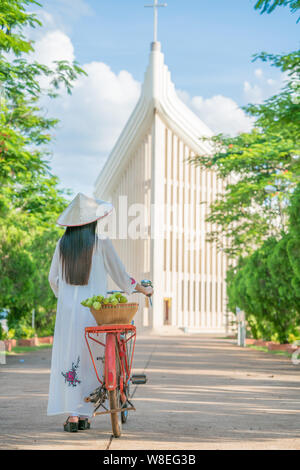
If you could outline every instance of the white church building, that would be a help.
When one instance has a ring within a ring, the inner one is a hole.
[[[139,100],[129,119],[104,165],[95,183],[94,195],[98,198],[111,201],[114,205],[116,218],[119,223],[116,238],[112,237],[114,245],[129,274],[137,280],[151,279],[154,287],[153,306],[141,295],[133,294],[129,300],[141,302],[135,322],[137,326],[163,330],[164,324],[179,328],[186,332],[227,333],[230,329],[231,314],[226,311],[226,293],[225,278],[227,266],[226,255],[218,252],[213,244],[206,242],[206,236],[212,227],[205,222],[208,208],[204,201],[211,202],[218,192],[223,191],[222,183],[212,171],[202,170],[186,161],[188,157],[209,151],[208,144],[199,139],[203,136],[211,136],[212,132],[178,97],[162,52],[160,42],[154,41],[151,45],[150,57]],[[131,237],[124,229],[137,215],[136,208],[141,208],[145,230],[141,237]],[[110,288],[118,288],[111,281]]]

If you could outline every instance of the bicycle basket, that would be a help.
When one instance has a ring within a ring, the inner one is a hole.
[[[139,305],[138,303],[125,303],[123,304],[118,304],[114,306],[112,305],[104,305],[98,310],[96,310],[92,307],[89,308],[99,326],[107,324],[130,324],[136,313],[138,309]]]

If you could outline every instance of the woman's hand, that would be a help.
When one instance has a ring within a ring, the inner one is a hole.
[[[144,287],[145,292],[144,292],[146,296],[150,297],[152,296],[154,291],[152,287],[150,286],[146,287]]]
[[[135,289],[139,292],[143,293],[146,296],[150,297],[152,296],[154,291],[152,287],[151,286],[145,287],[137,283]]]

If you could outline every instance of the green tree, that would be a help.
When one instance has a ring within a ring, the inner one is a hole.
[[[226,184],[225,191],[211,204],[207,221],[216,225],[216,229],[209,234],[209,240],[215,242],[219,248],[234,256],[249,253],[262,244],[264,240],[272,236],[279,236],[287,231],[289,200],[299,180],[300,172],[300,143],[299,139],[300,127],[300,51],[283,56],[262,54],[257,57],[269,62],[287,73],[288,79],[282,92],[257,105],[250,104],[243,109],[256,120],[251,132],[232,137],[221,134],[208,139],[211,146],[211,152],[191,158],[190,162],[199,166],[204,170],[214,170]]]
[[[289,208],[290,222],[289,227],[290,239],[287,245],[287,251],[289,259],[290,264],[292,269],[292,277],[291,284],[296,293],[297,297],[300,297],[300,185],[298,185],[291,198],[291,203]]]
[[[271,13],[279,6],[289,6],[290,9],[292,13],[294,13],[298,10],[300,9],[300,0],[258,0],[256,4],[255,5],[255,9],[260,10],[261,10],[261,13]]]
[[[0,309],[8,308],[10,327],[30,319],[32,308],[36,309],[37,325],[39,329],[53,327],[53,317],[55,310],[55,298],[48,284],[48,273],[56,242],[61,231],[54,225],[58,215],[66,207],[65,192],[58,189],[58,179],[51,173],[48,160],[50,153],[47,146],[51,139],[51,131],[57,123],[57,119],[45,117],[39,103],[40,98],[45,95],[54,98],[58,96],[59,87],[64,86],[70,94],[75,79],[84,72],[75,61],[71,64],[65,61],[56,61],[52,69],[35,61],[29,61],[26,54],[34,50],[34,43],[24,36],[24,26],[36,27],[42,25],[36,14],[26,12],[30,4],[42,5],[34,0],[2,0],[0,7],[0,80],[1,84],[0,105],[0,293]],[[43,75],[49,78],[49,87],[44,91],[40,85],[40,79]]]
[[[259,104],[249,104],[243,108],[254,121],[253,131],[246,133],[242,133],[235,137],[220,134],[206,140],[210,145],[210,152],[191,158],[190,163],[200,166],[203,171],[214,170],[219,178],[223,180],[225,189],[210,206],[206,220],[216,226],[215,230],[209,233],[208,239],[216,244],[219,250],[225,250],[232,262],[227,274],[228,308],[234,312],[238,307],[245,311],[250,328],[254,337],[275,340],[285,342],[297,334],[299,327],[300,299],[300,210],[300,139],[300,52],[298,50],[288,54],[276,55],[263,52],[254,56],[253,60],[263,60],[285,72],[286,82],[281,92]],[[261,0],[255,3],[258,10],[270,13],[278,6],[289,6],[293,12],[300,8],[300,1],[268,0]]]
[[[233,311],[238,307],[244,311],[253,336],[258,339],[278,341],[282,343],[288,342],[290,337],[294,337],[298,332],[300,312],[300,296],[292,285],[293,271],[288,261],[287,248],[289,241],[289,236],[284,236],[279,242],[274,238],[267,239],[262,246],[247,257],[241,257],[236,267],[230,269],[227,276],[227,291],[229,299],[229,305]]]

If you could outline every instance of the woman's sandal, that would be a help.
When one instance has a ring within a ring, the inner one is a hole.
[[[69,419],[71,417],[68,417],[66,421],[66,423],[64,423],[64,431],[69,432],[77,432],[79,428],[79,424],[77,420],[77,422],[70,422]]]
[[[90,429],[90,421],[89,423],[88,418],[79,418],[78,425],[78,430],[85,430]]]

